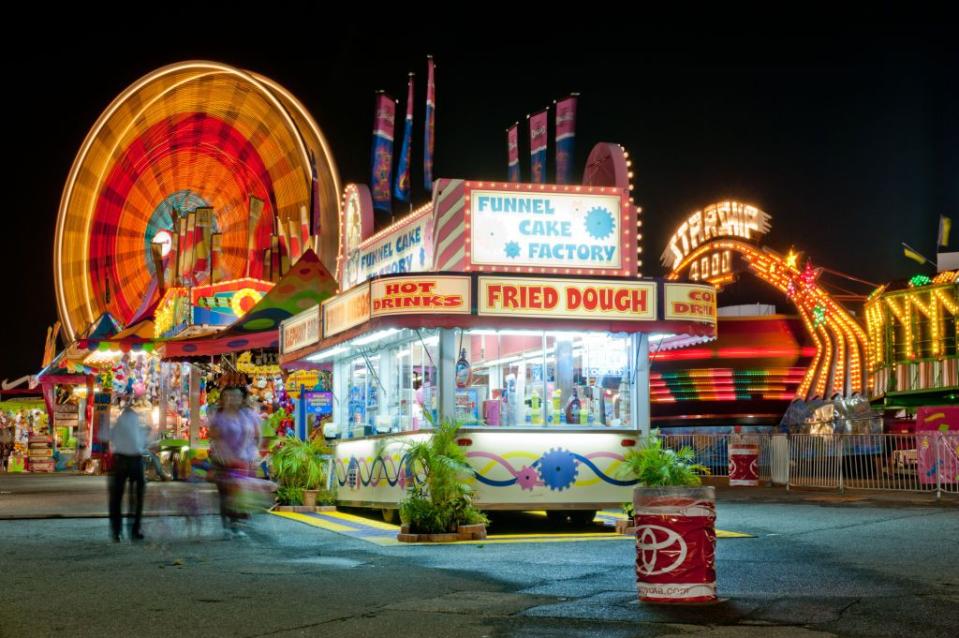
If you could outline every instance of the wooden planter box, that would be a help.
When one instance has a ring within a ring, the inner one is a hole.
[[[617,520],[615,523],[615,527],[616,533],[627,535],[635,535],[636,528],[634,522],[631,520]]]
[[[403,525],[397,537],[398,542],[419,543],[436,543],[451,542],[471,540],[481,540],[487,538],[485,525],[481,524],[474,525],[460,525],[456,533],[426,534],[422,534],[410,533],[409,526]]]

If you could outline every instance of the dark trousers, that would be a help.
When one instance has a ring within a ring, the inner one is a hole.
[[[122,527],[122,504],[125,487],[128,481],[132,484],[130,494],[132,503],[131,508],[134,512],[134,520],[132,525],[131,534],[136,535],[140,533],[145,485],[145,480],[142,456],[131,456],[114,454],[114,466],[109,485],[109,509],[111,528],[113,535],[120,535]]]

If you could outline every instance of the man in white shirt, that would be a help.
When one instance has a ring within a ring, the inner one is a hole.
[[[110,445],[113,455],[114,465],[109,486],[109,505],[111,529],[114,542],[120,542],[122,523],[122,502],[127,481],[131,482],[135,501],[134,518],[130,534],[133,541],[142,540],[141,524],[145,483],[143,463],[143,455],[146,451],[147,439],[147,430],[143,419],[133,408],[133,397],[132,392],[120,398],[124,407],[109,435]]]

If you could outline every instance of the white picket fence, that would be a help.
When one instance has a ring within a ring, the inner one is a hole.
[[[938,499],[942,494],[959,496],[959,434],[939,431],[913,434],[795,434],[789,435],[663,434],[664,446],[677,450],[687,446],[693,450],[696,461],[708,468],[712,476],[728,477],[730,439],[760,444],[759,470],[761,483],[783,485],[787,487],[934,493]]]

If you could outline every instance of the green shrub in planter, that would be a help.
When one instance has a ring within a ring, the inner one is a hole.
[[[335,493],[324,489],[327,481],[328,454],[332,453],[321,436],[305,442],[292,436],[278,438],[271,447],[270,465],[272,478],[278,483],[277,498],[281,505],[300,505],[304,503],[306,490],[317,492],[317,502],[322,498],[329,502],[335,501]]]
[[[473,473],[467,462],[465,453],[456,442],[456,436],[461,425],[449,418],[434,427],[428,440],[409,442],[405,447],[407,462],[414,477],[407,488],[407,495],[400,504],[399,512],[402,523],[409,526],[411,533],[433,534],[455,532],[459,524],[487,524],[487,518],[472,505],[473,490],[467,481]]]
[[[620,471],[621,476],[636,480],[641,487],[661,487],[674,486],[693,487],[701,484],[701,475],[709,475],[709,470],[705,465],[695,463],[695,452],[691,447],[685,446],[678,451],[663,446],[658,430],[654,430],[648,435],[642,438],[639,445],[626,453]]]

